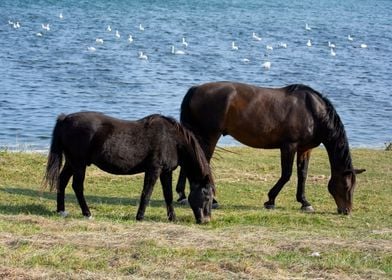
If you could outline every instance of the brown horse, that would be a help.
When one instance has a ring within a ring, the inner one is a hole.
[[[214,187],[210,168],[202,150],[193,134],[172,118],[156,115],[151,115],[136,121],[127,121],[114,118],[95,112],[81,112],[68,115],[59,115],[54,129],[45,178],[46,185],[57,189],[57,212],[65,216],[64,195],[65,189],[71,177],[73,177],[72,186],[84,216],[90,218],[91,214],[84,197],[84,183],[86,168],[89,164],[94,164],[104,171],[114,174],[128,174],[145,173],[143,189],[137,214],[135,219],[142,220],[156,181],[160,178],[167,209],[168,220],[175,221],[175,215],[172,203],[173,198],[172,189],[172,171],[179,165],[185,170],[190,181],[191,189],[189,197],[189,202],[198,223],[210,221],[212,199]],[[65,163],[61,170],[63,154],[65,158]]]
[[[295,156],[297,152],[297,171],[298,181],[296,198],[302,205],[301,209],[310,212],[315,211],[305,197],[305,183],[311,150],[323,143],[328,153],[331,169],[331,178],[328,184],[329,191],[335,200],[339,213],[349,214],[352,209],[353,193],[356,182],[356,174],[366,171],[353,169],[347,138],[344,127],[336,111],[328,99],[308,86],[296,84],[281,88],[263,88],[240,83],[228,82],[215,82],[191,87],[183,99],[181,107],[181,123],[195,133],[209,161],[212,156],[216,145],[221,135],[230,135],[243,144],[256,148],[275,149],[281,149],[281,177],[268,193],[268,201],[263,204],[268,209],[275,208],[275,200],[284,185],[290,179]],[[180,196],[179,201],[184,198],[185,174],[181,170],[177,190]]]

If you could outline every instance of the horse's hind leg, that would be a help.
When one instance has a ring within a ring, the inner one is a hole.
[[[166,203],[167,211],[167,216],[169,221],[175,221],[176,218],[173,206],[173,202],[172,181],[172,173],[171,171],[169,172],[164,172],[160,175],[160,179],[162,186],[164,197]]]
[[[57,213],[65,217],[67,214],[65,211],[65,205],[64,201],[65,197],[65,189],[72,175],[72,168],[68,163],[67,160],[60,174],[59,179],[59,184],[57,192]]]
[[[275,206],[275,200],[277,196],[283,187],[289,180],[291,176],[292,172],[292,168],[294,160],[296,149],[296,145],[292,144],[289,144],[281,148],[281,177],[269,192],[268,195],[269,200],[268,201],[264,203],[264,207],[268,209],[273,209]]]
[[[298,151],[297,158],[297,172],[298,180],[296,197],[298,202],[302,203],[301,210],[308,212],[314,212],[314,210],[310,203],[306,200],[305,193],[305,183],[306,181],[309,162],[310,157],[311,153],[311,149],[306,151]]]
[[[85,200],[84,193],[84,182],[86,169],[86,165],[84,164],[78,164],[76,168],[74,165],[73,171],[74,170],[72,186],[82,211],[83,216],[87,217],[85,218],[90,218],[91,214],[87,204]]]
[[[153,188],[158,178],[160,171],[159,169],[150,169],[145,172],[144,183],[139,206],[138,211],[136,217],[136,219],[140,221],[144,219],[144,215],[146,207],[149,203]]]
[[[179,175],[178,180],[176,187],[176,192],[178,193],[179,197],[177,200],[180,204],[186,204],[187,202],[187,200],[185,192],[186,178],[187,180],[186,174],[184,168],[183,169],[181,166]]]

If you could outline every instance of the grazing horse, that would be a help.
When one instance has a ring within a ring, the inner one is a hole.
[[[172,118],[156,115],[151,115],[136,121],[127,121],[113,118],[97,112],[81,112],[68,115],[60,115],[54,128],[45,177],[45,184],[57,189],[57,212],[64,215],[64,194],[68,181],[73,176],[72,186],[84,216],[88,218],[91,214],[83,195],[86,167],[92,164],[109,173],[126,175],[145,172],[144,183],[136,219],[143,220],[145,211],[157,179],[160,178],[167,209],[167,216],[170,221],[175,220],[175,214],[172,203],[173,199],[172,188],[172,171],[179,165],[185,170],[190,181],[191,189],[188,199],[198,224],[210,221],[212,199],[214,188],[210,167],[198,142],[193,134]],[[65,162],[60,173],[63,154],[65,158]]]
[[[228,82],[215,82],[192,87],[188,91],[182,102],[181,109],[181,123],[194,132],[205,153],[207,160],[211,159],[216,145],[221,135],[230,135],[241,143],[255,148],[280,149],[281,153],[281,177],[268,193],[268,201],[263,205],[268,209],[275,208],[275,200],[284,185],[290,179],[295,156],[297,152],[297,171],[298,181],[296,197],[298,202],[302,204],[301,210],[313,212],[313,208],[305,196],[305,183],[311,150],[323,143],[327,151],[331,168],[331,178],[328,184],[328,188],[336,203],[339,213],[349,214],[352,209],[353,193],[356,183],[356,174],[366,171],[353,169],[347,138],[343,124],[329,100],[316,91],[307,86],[296,84],[280,88],[263,88],[240,83]],[[186,197],[184,192],[186,176],[185,172],[181,170],[179,180],[176,189],[180,196],[179,201]]]

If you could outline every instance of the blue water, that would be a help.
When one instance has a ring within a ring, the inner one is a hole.
[[[231,80],[264,86],[280,87],[292,83],[304,83],[323,93],[333,102],[345,125],[351,146],[383,148],[385,142],[392,142],[392,79],[392,1],[357,0],[303,1],[276,0],[272,1],[215,0],[203,1],[76,1],[72,0],[52,1],[2,0],[0,4],[0,148],[44,150],[49,146],[52,129],[58,114],[86,110],[97,110],[120,118],[136,119],[152,113],[160,113],[178,118],[181,101],[189,86],[210,81]],[[187,53],[183,55],[171,55],[171,45]],[[336,56],[331,56],[328,41],[336,45]],[[139,50],[149,55],[147,62],[138,58]],[[238,144],[230,138],[223,138],[221,144]],[[252,39],[253,31],[263,38],[260,42]],[[261,66],[266,60],[272,63],[268,71]],[[239,46],[238,52],[231,49],[232,40]],[[49,23],[50,31],[43,30],[41,25]],[[186,49],[182,44],[183,36],[189,44]],[[16,28],[8,22],[19,22],[20,28]],[[96,38],[103,38],[104,44],[96,44]],[[135,41],[129,43],[127,39],[130,33]],[[313,46],[307,48],[306,43],[310,38]],[[120,32],[121,38],[115,38],[116,29]],[[279,47],[279,43],[287,43],[287,48]],[[273,47],[273,51],[265,49],[267,44]],[[304,30],[306,22],[312,30]],[[367,44],[368,48],[361,48],[359,44]],[[139,31],[139,23],[146,29]],[[112,29],[110,33],[106,29],[109,24]],[[353,41],[346,39],[351,33]]]

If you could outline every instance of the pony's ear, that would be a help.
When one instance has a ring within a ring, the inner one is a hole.
[[[366,169],[354,169],[354,173],[356,174],[360,174],[366,171]]]

